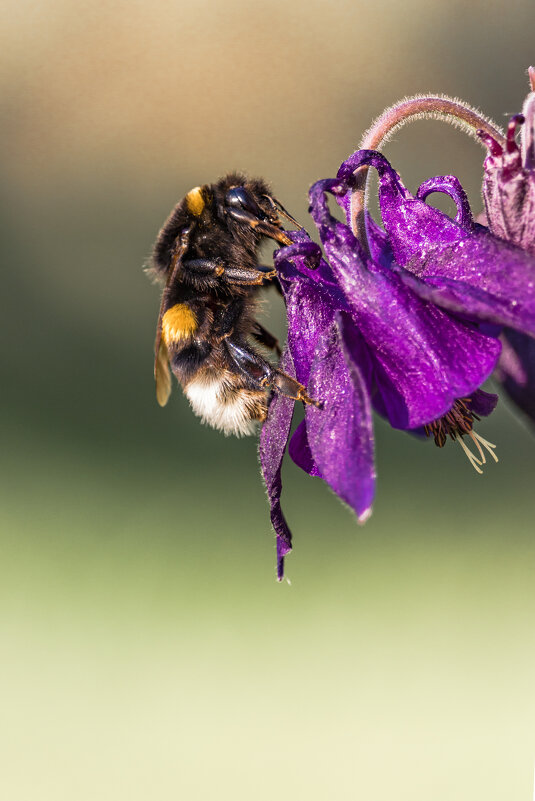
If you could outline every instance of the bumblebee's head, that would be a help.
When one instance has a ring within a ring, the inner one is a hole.
[[[271,196],[267,187],[262,181],[248,181],[237,175],[225,178],[217,185],[220,193],[220,210],[227,220],[239,224],[240,228],[249,228],[261,236],[267,236],[285,245],[291,244],[291,241],[282,228],[280,216],[282,215],[295,222]]]

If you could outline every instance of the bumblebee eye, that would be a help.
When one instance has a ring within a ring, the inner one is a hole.
[[[258,216],[261,212],[257,204],[244,187],[240,186],[238,187],[234,187],[227,192],[226,197],[226,204],[234,208],[239,207],[245,209]]]
[[[244,209],[251,213],[258,219],[266,219],[266,215],[260,208],[256,202],[248,192],[241,186],[237,187],[233,187],[227,192],[225,200],[226,204],[232,208],[239,208]]]
[[[227,192],[225,200],[226,200],[226,204],[234,207],[239,206],[244,208],[248,208],[248,195],[243,187],[234,187]]]

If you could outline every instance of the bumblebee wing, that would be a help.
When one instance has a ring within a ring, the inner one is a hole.
[[[160,341],[156,357],[154,370],[156,385],[156,395],[159,405],[163,407],[167,404],[170,396],[172,387],[167,348],[160,336]]]
[[[173,254],[171,266],[162,295],[157,324],[154,351],[155,349],[154,375],[156,384],[156,397],[160,406],[165,406],[170,396],[172,386],[167,347],[162,338],[162,319],[166,309],[171,289],[178,276],[183,258],[187,250],[192,226],[190,225],[181,232],[177,241]]]

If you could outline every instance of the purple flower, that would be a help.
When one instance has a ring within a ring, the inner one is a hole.
[[[393,427],[428,434],[442,448],[448,437],[460,443],[477,471],[485,461],[484,448],[495,458],[493,446],[473,431],[474,420],[491,412],[498,398],[479,389],[495,367],[501,350],[498,335],[503,324],[529,334],[535,333],[535,291],[525,289],[534,264],[530,256],[474,225],[464,192],[455,178],[437,178],[421,186],[416,198],[409,194],[386,159],[375,151],[359,151],[343,164],[336,179],[318,182],[310,189],[310,210],[324,247],[326,260],[304,231],[293,234],[293,244],[276,252],[275,261],[288,308],[288,340],[285,367],[307,386],[307,393],[322,403],[322,408],[307,406],[304,419],[289,442],[291,458],[310,475],[322,477],[341,498],[353,508],[361,522],[370,515],[374,486],[373,447],[370,406],[387,418]],[[261,437],[260,456],[272,509],[272,519],[277,535],[279,580],[283,573],[283,557],[291,548],[290,532],[280,510],[281,466],[290,430],[293,402],[274,397]],[[385,232],[368,220],[369,257],[348,226],[331,216],[326,193],[332,194],[348,215],[355,169],[368,164],[379,170],[381,209]],[[458,213],[455,221],[425,203],[425,197],[434,190],[448,193],[457,204]],[[477,456],[467,448],[464,437],[470,437],[477,450]]]
[[[517,245],[535,256],[535,90],[526,97],[522,114],[513,115],[509,123],[505,148],[500,145],[493,137],[487,134],[481,136],[489,151],[484,167],[483,193],[489,230],[499,237]],[[520,147],[515,140],[517,126],[521,126],[521,140]],[[530,76],[535,83],[535,70],[530,67]]]
[[[505,148],[489,135],[480,134],[489,151],[484,167],[483,194],[486,211],[486,221],[491,231],[499,237],[520,247],[535,257],[535,90],[535,68],[529,68],[532,92],[526,98],[522,113],[512,116],[508,127]],[[502,338],[504,347],[496,375],[512,399],[531,419],[535,422],[535,342],[530,336],[505,328]],[[516,143],[515,136],[518,126],[521,126],[520,146]],[[529,279],[535,282],[535,270]]]

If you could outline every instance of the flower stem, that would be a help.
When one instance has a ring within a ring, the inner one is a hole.
[[[358,149],[377,149],[388,141],[396,130],[408,122],[418,119],[437,119],[448,122],[461,128],[482,143],[478,136],[479,131],[505,147],[505,138],[503,132],[477,110],[455,99],[440,95],[428,96],[418,95],[401,101],[388,109],[379,117],[374,122],[365,134]],[[351,222],[353,231],[364,247],[368,249],[365,220],[366,196],[368,166],[362,166],[355,172],[356,182],[351,199]],[[535,71],[530,72],[530,80],[535,81]]]

